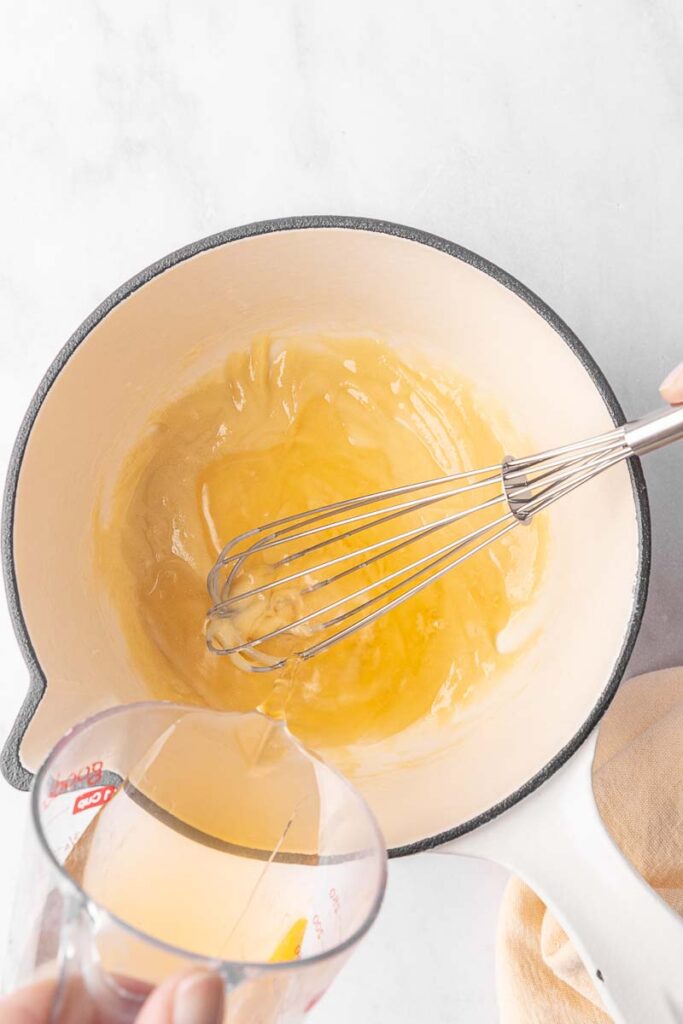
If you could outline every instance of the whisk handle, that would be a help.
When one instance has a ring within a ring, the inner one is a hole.
[[[634,455],[643,455],[683,438],[683,406],[658,411],[627,424],[623,428],[625,441]]]

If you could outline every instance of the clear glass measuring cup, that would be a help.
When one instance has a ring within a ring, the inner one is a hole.
[[[57,979],[51,1021],[72,1024],[73,1004],[95,1008],[104,1022],[133,1022],[149,989],[174,972],[203,967],[219,971],[229,997],[225,1020],[231,1024],[298,1021],[314,1006],[379,911],[386,880],[386,853],[379,828],[364,801],[342,776],[304,749],[282,725],[257,713],[238,714],[150,701],[105,711],[77,726],[59,742],[36,776],[24,876],[20,879],[3,988],[7,991],[48,978]]]

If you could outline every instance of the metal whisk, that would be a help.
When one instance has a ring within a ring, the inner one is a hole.
[[[378,619],[489,545],[586,482],[625,459],[647,453],[683,437],[683,407],[663,410],[595,437],[523,458],[506,458],[503,464],[397,487],[302,512],[256,528],[228,542],[207,579],[212,604],[207,617],[207,644],[212,652],[232,657],[240,666],[255,671],[279,670],[290,658],[310,659]]]

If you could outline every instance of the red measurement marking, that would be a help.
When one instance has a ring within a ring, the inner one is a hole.
[[[117,787],[109,785],[94,789],[78,795],[75,801],[72,814],[76,814],[99,807],[107,803],[117,792]]]
[[[324,929],[321,921],[319,916],[315,915],[312,919],[312,921],[316,934],[319,941],[324,933]]]
[[[104,769],[103,761],[95,761],[72,772],[64,778],[55,777],[51,778],[48,796],[54,798],[70,791],[85,786],[95,786],[101,781]]]
[[[306,1006],[303,1013],[307,1013],[316,1006],[324,994],[324,991],[315,995]]]

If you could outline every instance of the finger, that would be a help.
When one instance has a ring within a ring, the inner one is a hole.
[[[57,984],[52,980],[46,980],[30,986],[0,1000],[0,1021],[4,1024],[48,1024]]]
[[[206,971],[196,971],[188,974],[168,979],[149,997],[137,1019],[136,1024],[222,1024],[224,1011],[224,984],[220,976]]]
[[[45,979],[25,987],[10,996],[0,1000],[0,1024],[51,1024],[56,1018],[60,1024],[109,1024],[110,1017],[106,1008],[111,1000],[111,989],[88,989],[80,977],[75,976],[67,980]],[[151,985],[126,978],[117,978],[109,980],[109,985],[116,983],[120,994],[126,992],[138,996],[141,1003],[151,990]]]
[[[672,405],[683,404],[683,362],[669,374],[660,387],[660,392],[663,398]]]

